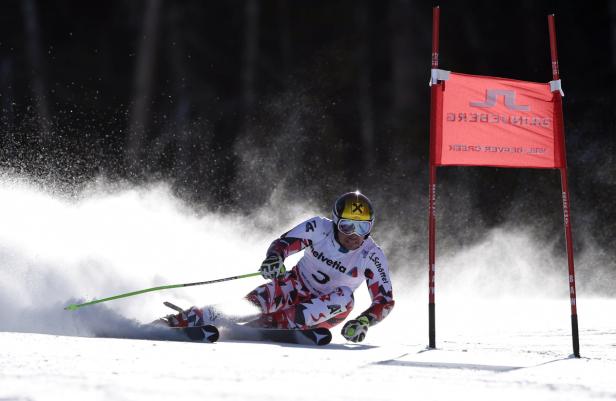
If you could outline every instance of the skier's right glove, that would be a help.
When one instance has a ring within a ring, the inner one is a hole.
[[[343,327],[341,333],[343,337],[349,341],[354,342],[359,342],[363,341],[367,333],[369,326],[369,318],[365,316],[361,316],[356,319],[348,321]]]
[[[278,278],[283,277],[286,271],[283,260],[280,256],[276,255],[270,255],[263,261],[261,266],[259,270],[263,278],[272,280]]]

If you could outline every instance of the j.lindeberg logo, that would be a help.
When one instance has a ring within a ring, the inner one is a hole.
[[[515,104],[515,91],[511,90],[491,89],[486,89],[486,96],[484,102],[475,101],[477,102],[470,102],[470,107],[487,108],[495,107],[498,96],[503,96],[504,104],[508,109],[520,111],[530,111],[530,105],[521,105]]]

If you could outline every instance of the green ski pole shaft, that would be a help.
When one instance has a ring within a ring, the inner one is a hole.
[[[145,293],[150,292],[168,289],[202,285],[210,284],[228,281],[260,275],[260,272],[256,272],[247,274],[224,278],[206,281],[190,283],[170,285],[161,286],[130,292],[92,301],[79,304],[72,304],[65,307],[64,309],[73,311],[79,308],[91,305],[105,302],[117,299],[124,298]]]

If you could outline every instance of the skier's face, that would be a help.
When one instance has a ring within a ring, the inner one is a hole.
[[[354,233],[350,235],[347,235],[339,231],[338,234],[338,238],[341,245],[345,248],[349,250],[354,250],[358,248],[363,244],[364,238]]]

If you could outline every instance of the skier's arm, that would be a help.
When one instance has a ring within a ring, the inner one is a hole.
[[[326,225],[332,222],[321,217],[315,217],[301,223],[289,231],[281,235],[281,237],[273,241],[268,249],[267,253],[267,257],[275,255],[280,257],[284,260],[289,256],[298,252],[311,245],[314,240],[322,236]]]
[[[275,279],[281,277],[285,274],[286,269],[284,265],[284,261],[288,256],[296,253],[311,245],[313,240],[323,236],[326,232],[327,222],[331,225],[331,221],[320,217],[315,217],[298,225],[277,239],[273,241],[268,249],[266,258],[263,262],[260,268],[261,275],[266,279]]]
[[[391,282],[388,270],[387,261],[381,250],[377,246],[370,251],[368,265],[365,270],[366,281],[372,301],[370,307],[359,315],[357,318],[347,321],[343,327],[341,333],[347,340],[354,342],[360,342],[364,340],[370,326],[375,325],[384,319],[391,311],[395,303],[393,299]]]
[[[268,257],[274,255],[281,257],[284,260],[289,256],[298,252],[302,250],[308,246],[312,243],[310,240],[292,237],[286,237],[284,235],[273,241],[268,249],[267,254]]]
[[[381,249],[377,248],[371,252],[370,250],[368,268],[365,270],[366,282],[372,302],[369,308],[359,315],[364,316],[368,318],[370,327],[377,324],[387,316],[393,308],[395,303],[393,297],[391,280],[389,273],[387,260]]]

